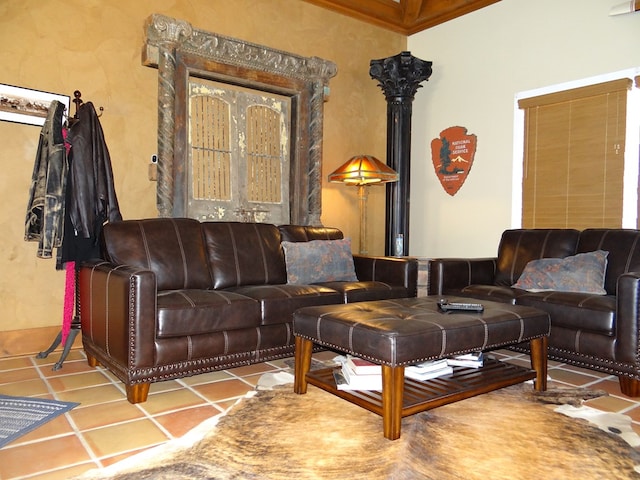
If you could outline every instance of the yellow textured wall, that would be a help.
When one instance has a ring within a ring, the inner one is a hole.
[[[323,210],[322,221],[326,225],[339,227],[354,240],[354,251],[358,248],[358,208],[356,190],[326,183],[326,175],[357,153],[373,154],[384,161],[386,145],[386,104],[381,91],[368,74],[370,60],[395,55],[406,48],[406,37],[333,13],[298,0],[147,0],[125,1],[87,0],[1,0],[0,8],[0,83],[70,95],[77,89],[82,92],[82,98],[104,108],[101,122],[112,159],[116,188],[124,219],[157,216],[154,183],[147,179],[149,156],[157,151],[157,70],[142,66],[141,53],[144,41],[143,23],[151,13],[159,13],[190,22],[194,27],[292,52],[304,56],[317,56],[337,63],[338,74],[331,82],[330,100],[325,104]],[[24,242],[24,223],[29,187],[41,127],[0,121],[2,161],[0,216],[0,297],[2,305],[0,320],[0,356],[43,350],[61,324],[64,283],[64,272],[56,271],[54,260],[36,259],[36,243]],[[379,255],[384,252],[384,188],[372,188],[369,200],[369,252]]]

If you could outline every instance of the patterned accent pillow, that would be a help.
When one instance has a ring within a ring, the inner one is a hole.
[[[547,258],[529,261],[518,280],[512,287],[534,292],[554,290],[559,291],[587,293],[601,295],[605,295],[604,282],[607,263],[608,251],[598,250],[593,252],[582,253],[564,258]]]
[[[309,284],[333,281],[357,281],[351,249],[350,238],[337,240],[314,240],[306,242],[291,242],[283,241],[282,246],[284,250],[287,274],[287,284]]]

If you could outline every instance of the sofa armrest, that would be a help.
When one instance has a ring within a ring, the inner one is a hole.
[[[108,355],[108,359],[128,368],[149,367],[154,366],[155,352],[157,289],[156,276],[152,271],[124,265],[117,265],[103,261],[91,261],[82,263],[79,269],[78,284],[80,299],[80,313],[83,338]],[[104,362],[104,358],[97,359]]]
[[[386,283],[392,285],[403,285],[407,290],[409,296],[413,297],[417,296],[417,287],[418,259],[411,257],[379,257],[353,254],[356,275],[360,281],[376,281]]]
[[[428,264],[428,277],[429,281],[428,292],[429,295],[445,295],[458,292],[465,287],[469,285],[481,284],[492,285],[494,282],[497,258],[449,258],[431,259]]]
[[[618,279],[617,286],[617,305],[615,331],[616,340],[615,347],[615,356],[617,361],[627,362],[637,364],[640,362],[639,353],[640,339],[639,335],[640,323],[639,311],[640,293],[640,272],[630,272],[621,275]]]

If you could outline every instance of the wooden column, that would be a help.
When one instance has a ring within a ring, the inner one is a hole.
[[[399,174],[398,182],[386,184],[386,212],[385,255],[396,254],[394,246],[396,237],[401,233],[404,238],[402,255],[409,255],[409,212],[410,190],[411,134],[412,103],[416,92],[422,81],[428,80],[432,72],[432,62],[420,60],[405,51],[395,56],[370,62],[370,76],[378,81],[387,101],[387,164]]]

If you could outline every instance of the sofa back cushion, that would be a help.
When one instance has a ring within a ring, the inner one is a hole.
[[[276,225],[259,223],[221,222],[204,222],[202,226],[213,287],[217,289],[248,285],[285,284],[287,280],[284,256],[280,244],[280,233]]]
[[[151,219],[131,220],[107,223],[103,228],[103,257],[114,264],[124,264],[153,271],[156,276],[158,290],[191,289],[209,288],[211,284],[210,274],[207,265],[206,252],[199,222],[193,219],[183,218],[155,218]]]
[[[290,225],[282,225],[278,227],[281,234],[281,240],[289,242],[303,242],[317,240],[339,240],[344,238],[341,230],[332,227],[314,226]]]
[[[618,277],[623,273],[640,271],[640,231],[631,229],[585,229],[580,235],[577,251],[578,253],[589,252],[597,250],[603,250],[609,252],[607,259],[607,266],[604,287],[608,294],[612,295],[616,295],[616,286]]]
[[[575,254],[580,233],[577,229],[514,229],[503,232],[498,250],[496,274],[494,284],[502,286],[510,286],[516,283],[526,265],[530,261],[545,258],[563,258]]]

